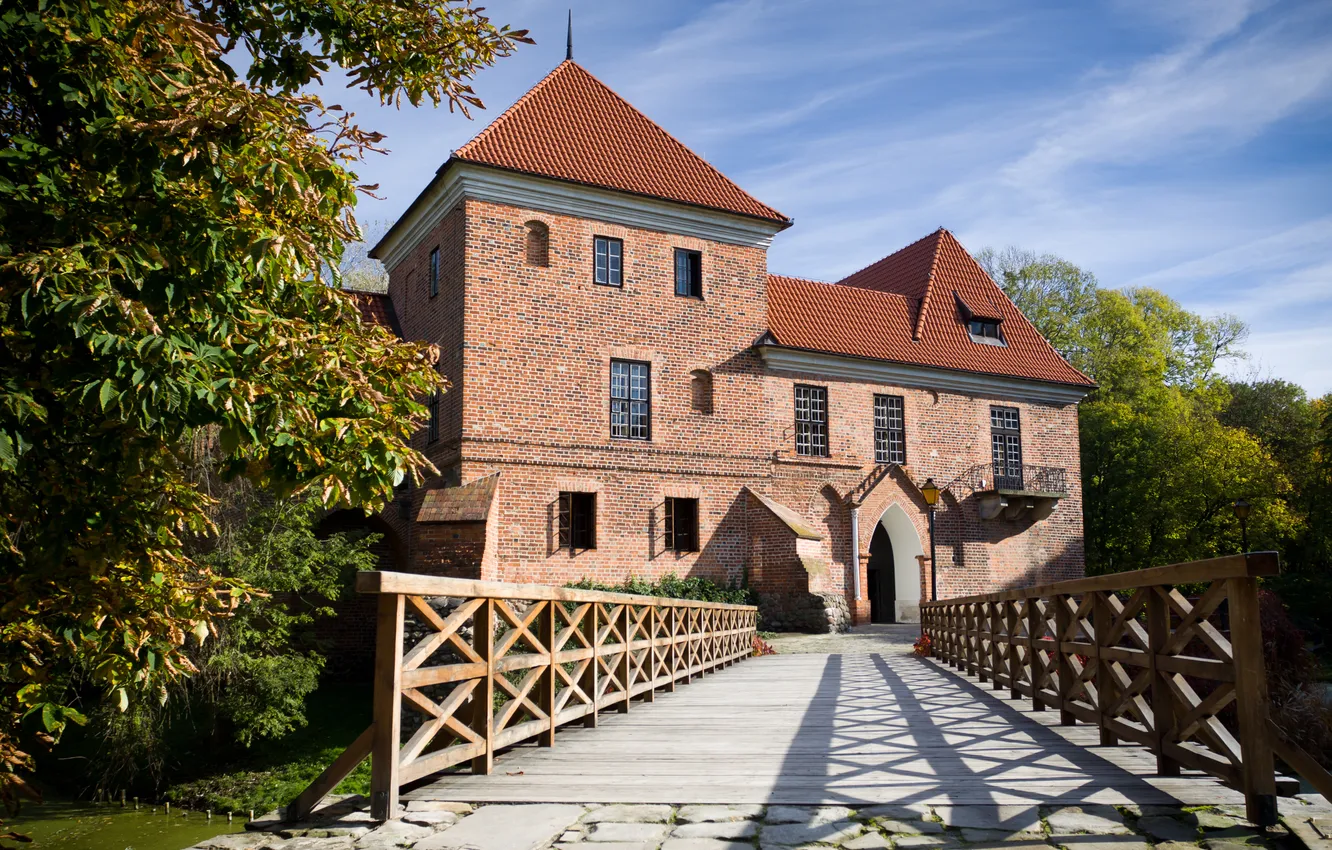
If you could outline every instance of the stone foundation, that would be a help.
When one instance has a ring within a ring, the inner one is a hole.
[[[841,594],[823,593],[801,593],[779,594],[759,594],[760,628],[766,631],[796,631],[814,633],[833,633],[847,631],[851,626],[851,616],[847,601]]]

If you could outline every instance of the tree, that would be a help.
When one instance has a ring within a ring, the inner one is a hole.
[[[381,328],[365,325],[337,285],[342,246],[359,235],[352,211],[358,187],[351,166],[382,139],[303,89],[334,65],[384,103],[444,103],[463,112],[481,104],[467,82],[475,72],[528,40],[524,32],[496,26],[464,0],[321,0],[293,5],[251,0],[26,0],[0,10],[0,360],[0,504],[4,518],[0,565],[0,739],[6,803],[22,788],[14,771],[28,761],[18,744],[22,719],[48,738],[82,716],[67,703],[69,678],[78,670],[121,706],[194,668],[184,647],[216,633],[215,621],[245,602],[246,584],[220,577],[184,549],[187,537],[209,534],[208,498],[185,473],[182,445],[194,428],[214,428],[222,448],[217,471],[284,495],[310,490],[323,502],[377,506],[403,478],[420,476],[430,465],[410,444],[426,413],[419,399],[445,387],[431,346],[403,343]],[[242,76],[229,64],[236,55],[249,62]]]

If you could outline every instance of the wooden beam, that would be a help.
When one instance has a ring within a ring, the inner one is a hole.
[[[1310,755],[1287,737],[1281,729],[1269,718],[1268,725],[1270,739],[1276,755],[1313,786],[1313,788],[1327,800],[1332,801],[1332,775]]]
[[[1276,575],[1280,572],[1277,552],[1258,552],[1085,578],[1051,584],[938,601],[921,603],[922,607],[963,604],[974,602],[1047,597],[1055,594],[1080,595],[1084,593],[1129,590],[1151,586],[1185,584],[1227,579]]]
[[[373,724],[356,738],[354,742],[293,801],[286,808],[284,813],[286,822],[298,822],[307,818],[317,804],[357,767],[370,754],[374,739],[375,728]]]
[[[374,676],[371,796],[371,817],[379,822],[396,818],[398,813],[400,724],[401,720],[401,674],[404,627],[404,597],[400,595],[387,595],[379,597],[376,634],[377,640]]]

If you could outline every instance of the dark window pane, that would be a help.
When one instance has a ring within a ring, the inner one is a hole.
[[[698,500],[689,498],[667,498],[665,502],[665,544],[667,549],[679,552],[691,552],[698,551]]]
[[[559,494],[558,537],[559,547],[572,550],[595,549],[595,493],[564,492]]]
[[[429,262],[429,295],[432,297],[437,295],[439,291],[439,249],[436,248],[431,251]]]
[[[701,252],[682,249],[675,249],[675,272],[676,294],[681,296],[702,298],[701,279]]]

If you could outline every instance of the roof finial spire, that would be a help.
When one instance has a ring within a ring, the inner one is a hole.
[[[572,24],[572,11],[570,7],[568,14],[567,46],[566,51],[566,61],[572,61],[573,57]]]

